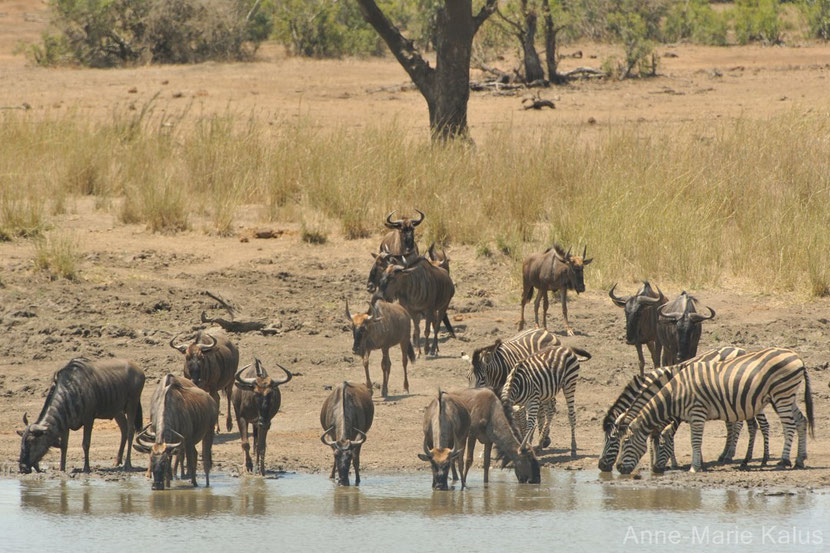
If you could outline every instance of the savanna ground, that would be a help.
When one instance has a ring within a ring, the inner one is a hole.
[[[624,343],[623,312],[610,304],[605,290],[619,279],[621,294],[635,291],[637,276],[653,278],[670,297],[687,288],[718,312],[715,321],[705,323],[700,350],[730,344],[750,349],[776,345],[797,349],[810,369],[816,416],[816,437],[808,442],[807,471],[736,470],[736,466],[714,467],[704,474],[668,473],[658,481],[677,485],[827,488],[830,484],[830,405],[828,359],[830,301],[826,298],[827,224],[826,198],[827,178],[780,214],[770,202],[790,206],[786,191],[766,199],[753,183],[769,188],[761,173],[822,173],[828,146],[830,48],[812,43],[787,47],[661,47],[660,78],[621,82],[580,82],[542,92],[557,101],[556,111],[521,111],[519,98],[473,93],[470,103],[471,134],[483,152],[498,153],[498,137],[535,136],[529,155],[545,152],[545,135],[554,137],[557,155],[568,154],[569,140],[606,146],[597,159],[574,147],[565,176],[596,172],[592,164],[607,162],[659,181],[687,148],[690,163],[714,141],[750,142],[773,149],[771,156],[732,158],[739,181],[726,202],[738,207],[723,218],[739,220],[743,200],[761,203],[753,217],[776,213],[760,230],[744,222],[715,234],[699,231],[694,221],[710,224],[709,212],[663,213],[652,222],[627,207],[649,202],[649,198],[617,185],[580,194],[580,180],[562,193],[573,206],[543,188],[517,189],[527,203],[582,211],[582,218],[557,217],[580,231],[508,224],[489,235],[457,230],[463,226],[479,228],[503,216],[501,199],[515,190],[490,190],[483,209],[440,187],[428,190],[429,169],[417,175],[418,187],[403,178],[388,183],[378,206],[359,206],[364,223],[328,221],[330,215],[355,202],[344,190],[364,201],[360,187],[335,190],[322,208],[309,198],[321,184],[306,184],[304,168],[273,168],[272,174],[295,171],[297,203],[261,201],[243,186],[223,224],[202,197],[184,197],[187,222],[178,233],[151,232],[149,217],[125,215],[132,200],[110,185],[106,193],[83,195],[42,186],[35,166],[50,167],[55,158],[7,148],[0,160],[7,198],[36,188],[43,197],[44,232],[70,237],[79,255],[75,280],[53,280],[34,267],[35,241],[20,237],[0,244],[0,461],[9,475],[16,471],[22,413],[37,416],[52,373],[73,356],[133,358],[147,373],[143,411],[159,376],[181,370],[182,358],[166,345],[175,332],[197,328],[201,310],[218,315],[217,305],[202,293],[207,289],[235,301],[248,316],[273,322],[276,335],[233,335],[246,365],[257,355],[269,368],[276,360],[298,374],[283,390],[283,405],[269,436],[267,468],[327,473],[332,455],[320,442],[319,407],[332,384],[363,380],[362,364],[353,354],[342,302],[348,298],[353,311],[366,305],[365,281],[386,209],[419,207],[428,213],[420,235],[438,239],[459,236],[448,248],[457,289],[451,308],[459,340],[442,338],[439,358],[421,357],[410,371],[410,394],[403,394],[399,355],[394,351],[389,399],[376,396],[376,417],[361,459],[366,478],[374,471],[427,470],[419,459],[423,409],[439,389],[466,387],[468,367],[459,354],[513,335],[518,314],[520,255],[543,246],[552,236],[587,243],[595,261],[586,271],[588,292],[568,304],[576,336],[562,340],[591,351],[594,359],[583,364],[577,392],[578,458],[570,459],[564,401],[555,419],[552,445],[540,458],[557,469],[594,471],[602,444],[601,415],[637,367],[635,351]],[[6,128],[30,128],[47,121],[62,121],[95,148],[96,127],[151,106],[159,122],[168,114],[178,123],[216,114],[266,129],[299,122],[301,145],[313,151],[315,131],[357,132],[351,168],[349,145],[331,150],[332,164],[379,181],[369,162],[388,163],[378,152],[359,152],[376,124],[394,121],[394,132],[425,138],[426,107],[415,90],[394,90],[407,79],[394,60],[300,60],[267,45],[254,63],[97,70],[36,68],[11,52],[18,40],[34,40],[47,21],[42,3],[5,0],[0,7],[0,107],[7,108]],[[111,467],[119,434],[113,421],[96,422],[90,459],[97,471]],[[236,430],[220,434],[214,447],[215,470],[239,471],[241,453]],[[562,68],[600,64],[612,47],[581,43],[567,47],[564,54],[582,50],[582,59],[564,58]],[[713,461],[723,446],[724,425],[711,421],[704,442],[704,460]],[[640,261],[669,247],[680,247],[688,235],[694,246],[653,266]],[[254,227],[285,231],[276,239],[240,241],[239,235]],[[611,159],[615,143],[624,154],[650,138],[646,158]],[[637,233],[671,234],[670,245],[647,238],[623,246],[638,219]],[[71,434],[68,469],[81,467],[80,434]],[[503,148],[516,156],[495,169],[533,165],[516,145]],[[781,428],[771,409],[773,465],[782,448]],[[110,175],[154,174],[153,153],[145,153],[141,167]],[[301,238],[309,225],[319,227],[328,240],[315,246]],[[677,438],[679,461],[689,463],[688,429]],[[560,305],[552,302],[548,326],[562,335]],[[696,190],[671,188],[679,208]],[[613,219],[602,214],[600,202],[620,201]],[[158,159],[163,168],[182,153],[173,146]],[[698,195],[717,195],[723,191],[708,181]],[[380,380],[379,354],[372,355],[372,379]],[[420,147],[429,160],[449,164],[443,156]],[[53,155],[74,159],[72,142]],[[708,152],[712,166],[724,163],[723,152]],[[34,171],[15,182],[22,160]],[[44,460],[53,473],[59,456],[54,451]],[[312,166],[314,181],[327,178],[324,169]],[[662,140],[677,135],[678,143],[661,150]],[[458,173],[462,179],[487,179],[481,174]],[[267,143],[267,134],[256,134],[253,144]],[[745,432],[737,450],[740,459],[746,442]],[[60,207],[47,203],[55,192]],[[680,217],[688,226],[673,227]],[[471,482],[481,475],[477,464]]]

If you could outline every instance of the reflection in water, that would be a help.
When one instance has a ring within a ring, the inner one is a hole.
[[[333,510],[335,515],[340,515],[344,516],[357,515],[361,514],[361,494],[359,486],[338,486],[334,488],[333,497]]]

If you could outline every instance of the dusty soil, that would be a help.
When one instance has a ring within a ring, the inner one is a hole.
[[[146,371],[145,408],[159,376],[182,370],[182,357],[166,345],[173,333],[198,327],[200,310],[219,313],[204,291],[209,289],[235,301],[251,316],[269,320],[279,329],[276,335],[244,334],[234,336],[245,364],[258,355],[267,366],[278,360],[299,375],[283,390],[283,406],[269,437],[268,468],[327,472],[332,455],[319,441],[319,407],[332,384],[363,379],[362,365],[351,353],[351,337],[342,311],[345,297],[355,309],[366,303],[365,278],[380,236],[348,242],[335,234],[325,246],[305,245],[290,224],[279,238],[242,243],[236,238],[211,237],[195,230],[169,237],[117,222],[109,212],[95,210],[90,199],[77,199],[53,224],[77,233],[84,252],[80,282],[52,282],[32,271],[32,245],[25,241],[0,244],[0,459],[6,474],[15,473],[22,414],[37,416],[52,373],[73,356],[132,358]],[[9,52],[19,40],[34,40],[45,25],[44,3],[0,0],[0,107],[19,107],[25,104],[46,117],[77,109],[93,117],[107,117],[115,109],[145,102],[159,91],[158,107],[176,111],[192,100],[200,113],[235,111],[271,118],[308,116],[324,125],[360,126],[379,118],[395,119],[414,132],[425,132],[426,109],[416,91],[367,92],[406,82],[405,74],[393,60],[308,61],[288,58],[275,46],[265,46],[257,63],[138,68],[121,70],[42,69]],[[485,136],[490,127],[507,124],[528,129],[541,124],[587,125],[590,117],[602,125],[637,123],[661,125],[739,117],[764,118],[798,106],[826,110],[830,52],[825,46],[713,48],[686,46],[660,49],[677,55],[662,59],[663,77],[641,82],[579,83],[542,94],[558,98],[556,111],[521,112],[519,98],[474,94],[469,106],[474,136]],[[449,314],[457,319],[458,340],[442,338],[440,358],[420,358],[410,372],[411,394],[403,394],[399,356],[394,351],[390,398],[376,397],[376,419],[361,458],[366,472],[427,469],[416,456],[420,448],[422,412],[438,388],[466,387],[468,367],[459,354],[513,335],[518,314],[518,286],[512,261],[505,257],[477,258],[472,248],[450,248],[457,291]],[[692,291],[719,313],[716,320],[705,325],[701,349],[734,343],[748,349],[774,345],[796,348],[810,367],[816,411],[817,437],[809,442],[808,471],[736,470],[734,466],[716,467],[704,474],[669,473],[658,481],[680,485],[830,488],[830,371],[820,368],[828,359],[830,300],[803,302],[790,297],[765,296],[727,285],[720,289]],[[579,457],[569,459],[567,417],[559,412],[555,421],[552,447],[540,453],[543,461],[557,468],[594,471],[602,442],[600,417],[636,367],[636,353],[623,342],[622,312],[611,305],[603,290],[588,289],[569,309],[578,335],[563,341],[588,349],[595,358],[583,364],[577,394]],[[92,463],[98,472],[113,465],[118,429],[112,421],[99,421],[93,434]],[[241,457],[237,431],[220,435],[213,451],[219,470],[238,471]],[[563,60],[564,70],[579,65],[600,66],[610,47],[586,44],[566,48],[567,53],[582,49],[584,58]],[[723,424],[708,424],[703,456],[712,461],[723,447]],[[238,225],[247,229],[260,223],[257,206],[240,209]],[[69,469],[81,467],[80,434],[70,437]],[[684,427],[677,439],[680,463],[689,462],[688,430]],[[782,438],[778,419],[771,413],[773,455],[780,453]],[[551,305],[551,329],[562,328],[559,304]],[[372,356],[372,378],[380,378],[380,355]],[[53,473],[59,456],[53,451],[44,460]],[[659,283],[668,294],[680,292],[680,285]],[[634,290],[634,283],[623,283],[623,292]]]

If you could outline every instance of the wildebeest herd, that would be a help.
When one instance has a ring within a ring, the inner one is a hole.
[[[690,425],[693,453],[691,471],[702,470],[701,443],[706,420],[724,420],[728,437],[719,461],[732,460],[744,420],[751,432],[744,465],[751,460],[758,427],[764,438],[763,466],[769,461],[769,425],[763,412],[770,404],[784,427],[784,446],[778,466],[789,466],[793,437],[799,434],[795,467],[804,467],[807,434],[814,426],[810,380],[804,363],[793,350],[773,347],[751,352],[730,346],[697,354],[703,322],[715,318],[715,311],[684,291],[671,302],[658,287],[644,281],[637,293],[627,297],[617,296],[615,284],[608,293],[613,304],[625,310],[625,342],[637,348],[640,372],[629,380],[602,420],[605,442],[599,462],[599,470],[631,474],[651,443],[651,470],[661,472],[670,464],[675,468],[674,435],[681,421]],[[83,427],[84,470],[89,472],[89,448],[94,419],[114,419],[122,432],[116,464],[131,468],[130,448],[146,455],[153,489],[165,490],[178,473],[196,486],[197,444],[201,444],[205,485],[209,485],[214,435],[219,430],[220,390],[227,398],[226,429],[232,429],[231,411],[235,413],[242,444],[244,469],[264,474],[267,432],[282,403],[280,387],[292,381],[292,372],[277,364],[284,377],[274,378],[258,358],[239,370],[239,350],[222,329],[209,329],[178,345],[176,335],[168,344],[185,356],[182,375],[166,374],[158,383],[150,401],[150,422],[144,426],[141,399],[146,375],[128,360],[93,361],[77,357],[55,373],[40,414],[32,424],[24,413],[19,472],[41,471],[39,463],[50,447],[61,448],[60,469],[65,470],[69,431]],[[548,290],[560,293],[565,334],[575,335],[568,321],[567,291],[584,292],[584,268],[592,262],[584,246],[581,257],[556,245],[524,259],[519,334],[478,348],[463,357],[470,365],[471,388],[438,392],[424,412],[422,452],[414,452],[432,468],[434,489],[447,489],[450,473],[465,486],[476,442],[484,444],[484,479],[487,483],[493,445],[502,466],[512,465],[519,483],[540,483],[539,463],[533,443],[538,429],[538,447],[548,447],[559,390],[565,396],[571,432],[571,456],[577,455],[575,396],[581,363],[592,358],[586,350],[564,344],[547,329]],[[370,352],[381,349],[382,395],[387,397],[392,363],[388,351],[396,345],[401,349],[404,390],[409,393],[407,366],[421,355],[420,322],[424,320],[424,354],[437,355],[440,324],[455,338],[447,311],[455,291],[448,256],[431,245],[425,256],[419,253],[414,231],[426,216],[418,210],[418,219],[385,219],[388,229],[370,268],[367,289],[370,294],[367,311],[353,314],[345,301],[345,315],[352,329],[352,352],[362,358],[365,384],[343,382],[322,399],[320,441],[333,450],[331,477],[346,486],[353,466],[356,484],[360,484],[360,453],[374,420],[373,388],[369,367]],[[536,328],[523,331],[525,306],[538,290],[534,306]],[[795,401],[803,380],[806,418]],[[646,372],[642,346],[649,350],[654,369]],[[250,454],[249,425],[252,430],[255,463]]]

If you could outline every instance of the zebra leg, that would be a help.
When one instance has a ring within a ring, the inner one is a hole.
[[[776,465],[779,469],[792,466],[790,459],[790,452],[793,438],[796,428],[794,417],[794,397],[793,400],[788,402],[784,405],[773,403],[773,406],[781,421],[784,433],[784,445],[780,461]]]
[[[755,419],[747,419],[748,436],[749,434],[747,451],[744,459],[741,464],[741,468],[746,468],[751,460],[754,448],[754,444],[757,433],[758,425]]]
[[[525,403],[527,422],[527,428],[524,440],[527,444],[532,444],[533,436],[536,426],[536,420],[538,416],[539,408],[539,401],[537,397],[532,397]]]
[[[764,451],[761,466],[764,467],[768,462],[770,457],[769,440],[770,425],[766,417],[763,413],[759,413],[755,419],[760,427],[763,438],[764,446]]]
[[[670,458],[673,470],[678,468],[674,450],[674,438],[680,421],[674,420],[664,428],[661,434],[657,449],[656,464],[654,467],[658,473],[664,472]]]
[[[566,399],[569,421],[571,432],[571,457],[574,458],[577,456],[577,445],[575,433],[576,427],[575,402],[574,397],[576,380],[573,380],[573,386],[568,388],[564,392]]]
[[[540,449],[550,446],[551,442],[550,433],[553,418],[556,412],[556,399],[552,399],[544,403],[544,421],[541,426],[539,444],[538,443]]]
[[[691,430],[692,460],[690,472],[704,471],[702,455],[702,445],[705,422],[705,418],[702,416],[695,416],[689,422]]]
[[[795,421],[798,434],[798,446],[797,455],[795,463],[795,468],[804,468],[805,466],[804,462],[807,457],[807,449],[806,445],[807,435],[807,421],[803,414],[800,411],[795,403],[793,405],[793,409],[795,416]]]
[[[725,422],[727,435],[723,450],[718,459],[718,463],[726,463],[731,462],[735,455],[737,443],[743,424],[742,420],[735,422]]]

